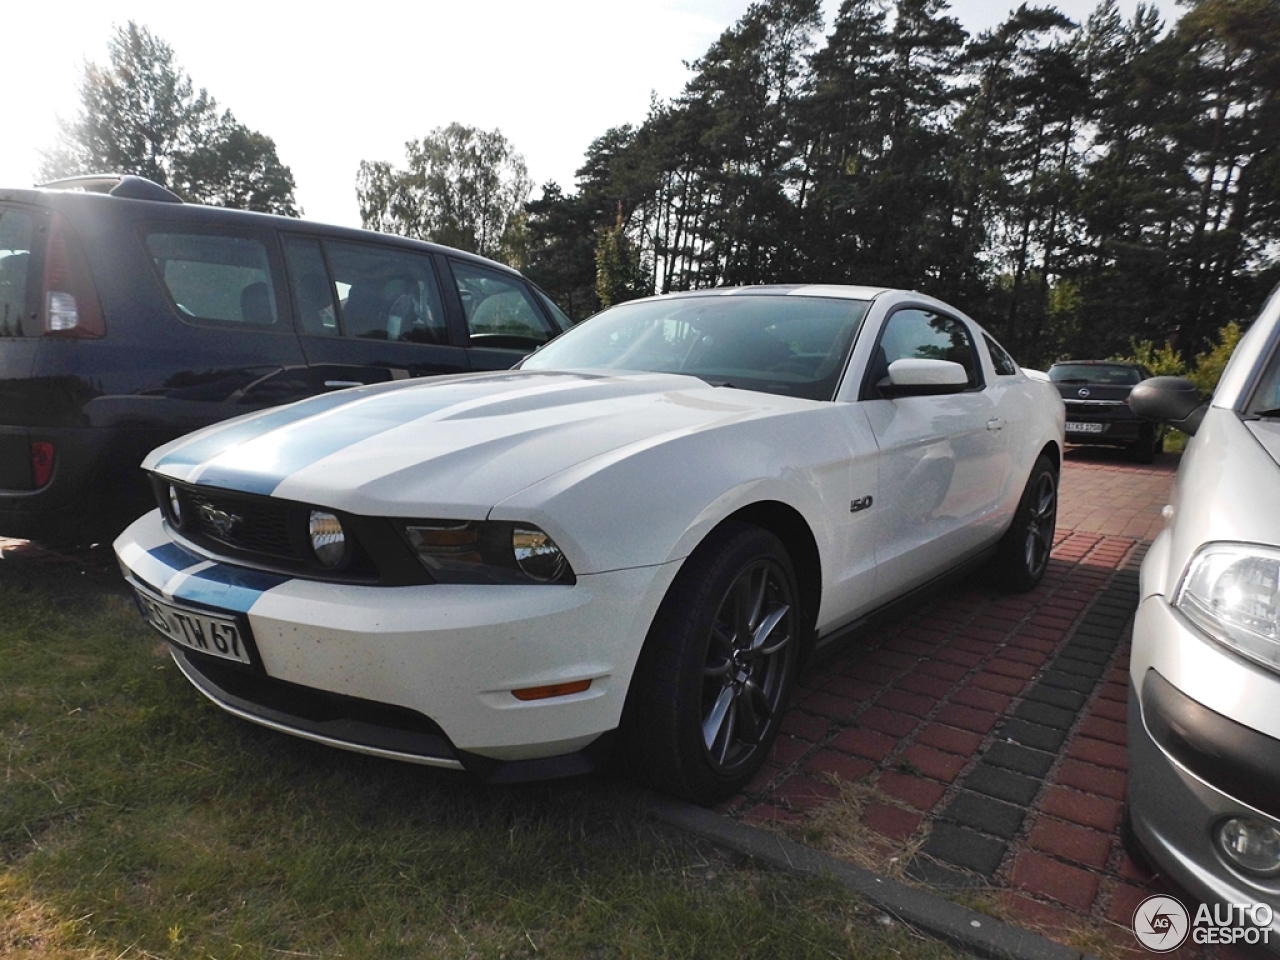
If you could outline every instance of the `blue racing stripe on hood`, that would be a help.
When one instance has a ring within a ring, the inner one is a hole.
[[[181,584],[173,593],[174,600],[182,600],[240,613],[248,613],[256,601],[267,591],[289,581],[291,577],[219,564],[192,576]]]
[[[163,473],[166,467],[186,466],[198,468],[194,479],[200,484],[269,496],[284,478],[358,442],[462,403],[489,396],[494,380],[510,379],[512,374],[440,378],[359,388],[300,402],[227,427],[179,447],[164,456],[154,468]],[[241,462],[237,462],[237,448],[262,440],[261,448],[247,451]]]
[[[156,465],[159,470],[167,466],[196,466],[234,447],[271,431],[351,402],[356,398],[345,391],[322,395],[272,410],[213,432],[206,436],[179,447],[164,456]]]

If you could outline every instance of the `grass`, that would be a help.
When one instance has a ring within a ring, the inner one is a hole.
[[[883,792],[867,780],[849,781],[833,775],[823,778],[838,789],[838,797],[808,812],[799,823],[778,823],[771,828],[795,841],[831,854],[865,869],[899,880],[906,880],[905,869],[927,838],[927,827],[922,827],[911,837],[895,842],[871,830],[863,821],[862,813],[867,804],[874,803],[914,812],[910,806]]]
[[[96,582],[67,567],[0,558],[0,955],[12,960],[67,958],[519,957],[944,957],[949,950],[898,925],[888,926],[839,886],[771,873],[660,827],[642,816],[640,796],[623,782],[588,778],[514,788],[484,788],[461,776],[327,749],[234,720],[207,702],[186,683],[111,576]]]

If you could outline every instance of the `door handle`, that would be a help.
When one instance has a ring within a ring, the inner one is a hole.
[[[999,418],[993,418],[995,419],[988,420],[986,424],[986,428],[991,431],[999,431],[1004,425],[1005,421]]]
[[[366,385],[360,381],[338,380],[327,380],[323,382],[326,389],[340,389],[352,387],[356,387]]]

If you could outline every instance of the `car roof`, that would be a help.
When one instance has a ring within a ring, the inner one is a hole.
[[[235,222],[284,231],[321,231],[329,238],[396,245],[443,254],[514,275],[520,275],[518,271],[507,265],[473,253],[444,245],[397,235],[281,215],[184,201],[160,185],[140,177],[107,174],[73,178],[28,188],[0,188],[0,201],[23,203],[60,210],[89,207],[122,211],[129,219],[156,222],[175,220],[199,223]]]
[[[833,284],[770,284],[750,286],[720,287],[668,293],[641,299],[652,300],[681,299],[702,297],[765,296],[801,296],[861,300],[870,300],[890,291],[892,288]]]

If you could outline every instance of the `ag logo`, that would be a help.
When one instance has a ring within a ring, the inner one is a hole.
[[[1165,953],[1175,950],[1186,941],[1190,929],[1189,915],[1185,907],[1175,898],[1164,895],[1156,895],[1147,898],[1138,905],[1133,918],[1132,925],[1137,940],[1145,948],[1156,953]]]

